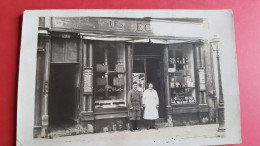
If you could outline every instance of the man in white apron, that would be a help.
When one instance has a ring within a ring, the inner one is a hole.
[[[153,84],[151,83],[148,84],[148,89],[144,91],[143,95],[142,104],[143,102],[144,111],[144,115],[143,117],[146,121],[147,119],[147,129],[158,129],[155,126],[155,120],[159,118],[158,111],[159,105],[159,101],[157,91],[153,89]]]

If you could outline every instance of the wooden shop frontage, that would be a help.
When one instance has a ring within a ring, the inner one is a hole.
[[[36,76],[34,137],[47,137],[50,133],[51,129],[77,126],[76,134],[124,130],[128,130],[128,120],[127,93],[132,87],[132,82],[138,82],[140,88],[146,89],[147,83],[152,83],[159,96],[159,118],[164,121],[167,126],[178,126],[213,123],[217,121],[214,75],[214,71],[212,53],[208,40],[199,36],[196,37],[172,35],[165,29],[170,28],[174,30],[185,29],[176,27],[184,23],[197,27],[203,25],[203,19],[198,18],[172,19],[130,18],[106,18],[84,17],[40,17],[39,25]]]

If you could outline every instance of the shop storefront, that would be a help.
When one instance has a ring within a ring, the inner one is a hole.
[[[159,95],[159,117],[165,122],[167,126],[179,126],[197,124],[205,124],[216,122],[216,98],[214,94],[215,89],[214,84],[214,75],[212,57],[212,52],[208,44],[207,40],[200,37],[181,37],[157,32],[157,25],[164,25],[164,20],[138,19],[122,18],[68,18],[55,17],[51,18],[40,18],[39,27],[37,57],[37,66],[35,104],[35,123],[34,133],[35,137],[46,136],[48,130],[55,127],[61,127],[65,125],[80,125],[80,133],[89,133],[124,130],[128,130],[128,121],[127,94],[131,87],[133,81],[138,82],[140,90],[145,90],[148,83],[152,82]],[[170,23],[182,22],[199,25],[203,23],[203,19],[196,19],[183,19],[167,20],[167,28]]]

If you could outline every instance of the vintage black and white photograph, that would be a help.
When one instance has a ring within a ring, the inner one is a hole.
[[[231,144],[240,142],[240,116],[236,58],[234,34],[232,11],[226,10],[213,11],[163,10],[58,10],[47,10],[45,11],[27,11],[24,17],[22,43],[21,48],[18,103],[18,139],[20,134],[30,133],[31,140],[20,135],[19,144],[23,145],[23,138],[28,145],[35,143],[47,145],[83,145],[88,143],[95,145],[127,145],[132,143],[176,145],[181,144],[188,145]],[[31,128],[24,131],[23,123],[31,124]],[[26,115],[26,110],[30,110]],[[32,22],[35,26],[30,25]]]

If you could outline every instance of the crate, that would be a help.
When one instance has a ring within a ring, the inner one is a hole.
[[[113,85],[116,86],[123,86],[125,84],[124,79],[125,78],[120,78],[114,77],[113,80]]]
[[[96,81],[96,85],[101,86],[107,85],[106,84],[106,78],[97,78]]]
[[[124,65],[120,65],[119,64],[115,65],[115,71],[117,72],[121,72],[121,73],[125,72],[125,68]]]
[[[96,71],[99,72],[107,72],[108,67],[106,66],[108,65],[101,64],[97,64],[96,67]]]

